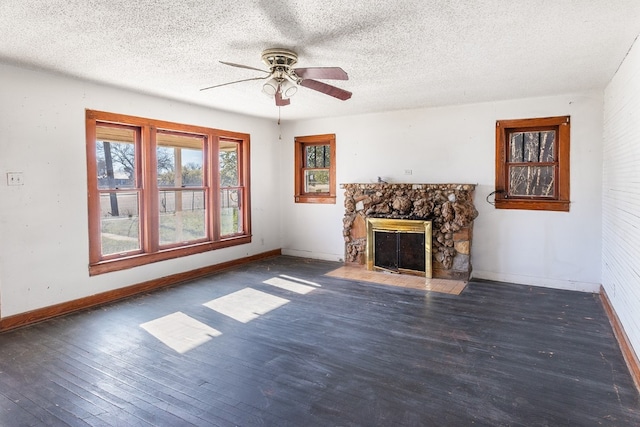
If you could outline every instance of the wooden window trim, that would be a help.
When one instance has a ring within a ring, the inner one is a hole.
[[[227,235],[220,235],[220,228],[214,229],[216,241],[232,241],[235,239],[240,239],[250,233],[250,221],[249,223],[250,213],[249,181],[250,169],[250,146],[248,142],[248,135],[226,132],[224,136],[218,137],[215,153],[212,153],[212,160],[210,170],[218,176],[219,168],[219,163],[218,150],[221,141],[238,143],[238,186],[222,187],[218,184],[218,189],[213,196],[216,206],[221,206],[220,193],[220,188],[233,189],[241,189],[242,195],[240,206],[241,215],[245,221],[243,223],[246,229],[239,233]],[[244,141],[243,137],[246,137],[246,141]]]
[[[295,138],[294,166],[295,170],[294,183],[294,197],[295,203],[335,204],[336,202],[336,139],[335,134],[321,134],[323,135],[300,136]],[[304,160],[305,152],[304,148],[310,145],[329,145],[330,149],[329,182],[329,192],[317,194],[304,193]]]
[[[501,209],[543,210],[568,212],[570,208],[570,116],[508,120],[500,120],[496,122],[496,148],[495,207]],[[507,163],[508,155],[508,133],[515,131],[532,131],[556,129],[557,133],[556,147],[557,161],[553,163],[556,167],[556,197],[552,198],[541,196],[525,196],[507,197],[508,173]]]
[[[250,202],[250,136],[246,134],[112,113],[90,110],[86,110],[86,146],[88,182],[89,249],[89,274],[94,275],[131,268],[147,264],[252,242],[251,241]],[[157,235],[159,220],[157,191],[155,147],[155,132],[158,129],[201,135],[205,137],[203,173],[205,177],[205,202],[207,206],[207,241],[194,241],[178,246],[160,247]],[[141,180],[137,187],[141,188],[140,222],[141,232],[141,251],[120,256],[103,256],[101,246],[101,216],[97,176],[96,135],[97,123],[118,124],[141,128],[141,142],[135,148],[145,153],[139,157],[141,166],[137,178]],[[243,188],[241,216],[243,223],[243,233],[221,237],[218,211],[220,186],[218,167],[218,150],[221,139],[239,141],[238,167],[239,185]]]

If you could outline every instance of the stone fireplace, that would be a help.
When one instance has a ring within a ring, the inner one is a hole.
[[[468,280],[471,273],[471,249],[473,222],[478,214],[473,203],[475,184],[396,184],[382,183],[360,184],[341,184],[341,188],[345,190],[345,214],[343,220],[343,234],[345,242],[345,263],[367,265],[367,222],[369,218],[375,218],[429,222],[431,227],[431,243],[430,248],[432,277],[445,279]]]

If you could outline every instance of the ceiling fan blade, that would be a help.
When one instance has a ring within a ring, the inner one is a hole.
[[[269,71],[264,70],[245,65],[227,62],[223,61],[218,61],[221,63],[225,65],[241,68],[248,69],[256,71],[258,71],[266,73],[271,74]]]
[[[325,83],[310,79],[305,79],[300,82],[300,85],[323,93],[341,100],[346,100],[351,98],[352,94],[351,92],[342,89]]]
[[[275,94],[275,100],[276,106],[285,106],[290,104],[290,99],[284,99],[283,100],[281,91],[280,86],[278,86],[278,90]]]
[[[348,75],[342,68],[338,67],[311,67],[309,68],[298,68],[294,69],[295,73],[302,79],[320,79],[343,80],[348,80]]]
[[[265,77],[259,77],[244,79],[225,83],[199,89],[202,91],[210,89],[219,87],[233,84],[247,81],[258,80],[262,80],[266,79],[270,77],[270,75],[269,75]]]

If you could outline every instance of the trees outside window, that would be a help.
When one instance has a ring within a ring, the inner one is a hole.
[[[89,110],[86,115],[89,210],[90,274],[97,274],[234,245],[250,242],[249,183],[249,135]]]
[[[569,116],[510,120],[496,121],[496,180],[495,203],[496,208],[565,211],[569,211],[570,201],[569,187],[570,124]]]
[[[295,137],[295,185],[295,203],[324,203],[335,204],[336,197],[335,166],[335,134]]]

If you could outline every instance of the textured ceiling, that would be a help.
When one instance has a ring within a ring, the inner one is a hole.
[[[262,81],[243,82],[202,92],[200,88],[241,79],[262,76],[259,72],[222,65],[221,60],[263,69],[260,53],[266,48],[283,47],[299,53],[298,67],[339,66],[349,73],[349,81],[325,81],[355,93],[351,99],[343,102],[303,87],[281,111],[282,120],[288,120],[529,97],[604,88],[640,32],[640,0],[448,0],[383,1],[291,0],[236,0],[232,2],[184,0],[13,0],[0,2],[0,61],[43,69],[215,108],[262,117],[278,117],[278,107],[261,90]]]

